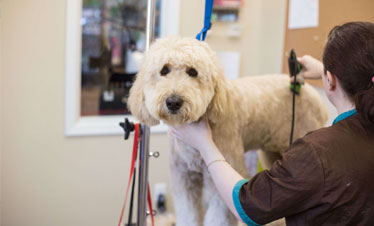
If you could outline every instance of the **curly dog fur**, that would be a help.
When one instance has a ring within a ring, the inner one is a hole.
[[[261,149],[260,159],[265,167],[269,168],[274,161],[280,158],[280,154],[288,148],[291,120],[292,93],[289,88],[290,80],[286,75],[273,75],[253,77],[245,77],[235,80],[226,79],[216,56],[206,43],[190,38],[180,38],[174,37],[158,40],[154,43],[146,54],[136,79],[131,89],[128,104],[133,115],[141,122],[150,126],[158,124],[160,120],[171,126],[198,121],[202,116],[206,116],[211,127],[214,140],[217,146],[230,164],[243,176],[247,175],[243,156],[245,151]],[[236,225],[237,221],[227,208],[217,192],[199,152],[175,139],[171,139],[171,168],[177,226],[227,226]],[[327,119],[327,111],[318,93],[310,85],[304,85],[296,99],[297,106],[294,139],[301,137],[308,132],[322,127]]]

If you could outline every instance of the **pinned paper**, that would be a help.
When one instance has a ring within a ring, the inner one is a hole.
[[[319,0],[290,0],[289,9],[288,28],[291,29],[299,29],[306,28],[317,27],[319,22]]]

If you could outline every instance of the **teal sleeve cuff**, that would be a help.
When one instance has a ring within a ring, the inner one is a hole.
[[[234,205],[239,215],[245,224],[251,226],[260,226],[260,225],[256,223],[247,215],[242,207],[239,197],[239,193],[242,186],[250,180],[248,179],[243,179],[236,183],[235,187],[234,185],[233,193],[232,193]]]

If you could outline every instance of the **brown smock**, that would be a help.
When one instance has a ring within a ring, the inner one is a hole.
[[[291,147],[284,153],[282,159],[275,162],[270,170],[262,171],[249,180],[242,180],[237,183],[233,191],[233,198],[235,206],[240,216],[247,225],[254,225],[265,224],[280,218],[285,217],[288,226],[299,226],[303,225],[324,226],[332,225],[337,226],[351,225],[358,226],[374,226],[374,125],[367,125],[359,113],[338,122],[332,126],[309,133],[304,137],[295,141]]]

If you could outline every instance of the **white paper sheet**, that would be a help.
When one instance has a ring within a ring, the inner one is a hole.
[[[230,79],[235,79],[239,77],[240,63],[240,53],[238,52],[217,52],[217,56],[223,67],[225,76]]]
[[[299,29],[304,28],[317,27],[319,22],[319,0],[290,0],[289,9],[289,18],[288,28],[291,29]]]

